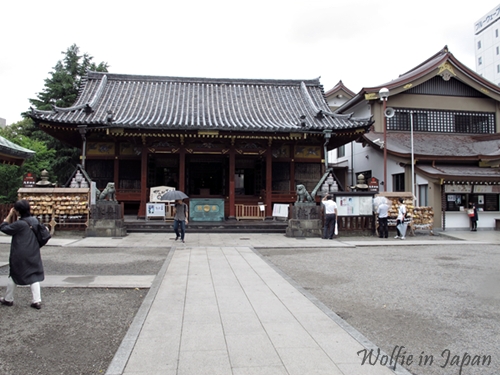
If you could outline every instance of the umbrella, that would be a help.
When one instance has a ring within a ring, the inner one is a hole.
[[[188,198],[189,198],[186,194],[181,191],[177,190],[170,190],[172,191],[167,191],[161,198],[161,200],[165,200],[169,201],[174,200],[182,200]]]
[[[405,223],[401,223],[396,227],[398,228],[400,232],[402,237],[405,237],[406,232],[407,228],[407,225],[409,225]]]

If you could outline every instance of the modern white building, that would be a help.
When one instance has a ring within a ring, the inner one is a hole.
[[[476,72],[480,75],[498,85],[500,85],[500,5],[498,5],[479,19],[474,24],[475,42]]]

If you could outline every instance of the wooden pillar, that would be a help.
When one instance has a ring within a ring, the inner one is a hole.
[[[228,220],[236,220],[235,197],[235,154],[234,139],[232,139],[229,154],[229,172],[228,170],[229,176],[229,215]]]
[[[186,192],[186,159],[186,151],[184,145],[184,139],[185,138],[181,137],[181,146],[179,152],[179,183],[178,190],[183,191],[181,192]]]
[[[119,144],[120,143],[116,142],[115,146],[115,150],[114,169],[114,181],[116,189],[119,189],[119,180],[120,182],[119,173],[119,162],[120,164],[119,157]]]
[[[273,140],[269,139],[268,145],[266,153],[266,201],[266,211],[265,213],[266,217],[272,217],[272,141]]]
[[[148,172],[148,159],[149,151],[147,147],[143,145],[141,156],[141,198],[138,216],[140,218],[146,218],[146,204],[148,200],[147,180]]]

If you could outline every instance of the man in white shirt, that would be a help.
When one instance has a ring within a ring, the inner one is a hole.
[[[386,200],[384,200],[378,207],[377,211],[378,217],[379,226],[378,228],[379,238],[388,238],[388,215],[389,205],[388,205]]]
[[[322,200],[322,203],[324,207],[325,219],[324,231],[323,235],[323,239],[333,239],[334,236],[337,213],[337,206],[336,202],[332,200],[332,196],[328,195],[325,195]]]

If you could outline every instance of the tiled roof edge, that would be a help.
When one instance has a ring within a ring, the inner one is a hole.
[[[136,75],[99,72],[88,72],[87,79],[100,79],[106,75],[108,80],[139,81],[162,81],[175,82],[194,83],[217,84],[228,84],[259,85],[291,85],[298,86],[303,82],[308,86],[321,86],[319,78],[306,80],[296,79],[255,79],[233,78],[214,78],[192,77],[155,76],[145,75]]]

